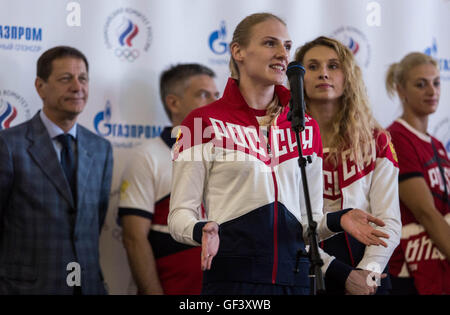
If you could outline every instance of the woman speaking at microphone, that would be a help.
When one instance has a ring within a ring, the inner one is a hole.
[[[330,256],[323,254],[326,291],[330,294],[375,294],[387,294],[390,287],[389,279],[381,279],[381,286],[377,288],[377,283],[370,278],[371,271],[385,272],[382,277],[386,277],[387,264],[392,253],[400,240],[401,226],[398,193],[398,167],[395,153],[387,132],[380,126],[372,116],[361,71],[351,51],[337,40],[325,37],[319,37],[296,50],[295,60],[302,63],[306,70],[304,81],[307,112],[318,122],[322,138],[324,157],[323,165],[324,183],[323,189],[324,203],[324,214],[330,214],[343,208],[354,207],[361,209],[384,221],[385,225],[381,230],[390,235],[386,247],[367,246],[346,233],[337,234],[322,243],[322,247]]]
[[[257,13],[249,16],[242,20],[235,29],[230,47],[231,53],[230,67],[232,76],[228,81],[222,99],[194,111],[183,121],[175,148],[170,211],[168,219],[170,234],[179,242],[202,246],[201,262],[204,273],[202,294],[271,294],[309,294],[308,263],[306,257],[299,260],[300,273],[294,273],[297,251],[305,249],[303,234],[307,227],[304,196],[300,194],[302,183],[297,163],[298,155],[294,135],[287,117],[290,92],[282,86],[286,77],[285,73],[292,44],[285,23],[277,16],[267,13]],[[306,132],[302,133],[303,154],[312,156],[312,162],[307,168],[313,214],[318,226],[319,238],[326,238],[343,229],[356,236],[367,245],[386,245],[380,238],[390,236],[371,227],[369,221],[383,226],[383,222],[358,209],[331,213],[324,217],[322,211],[322,148],[318,126],[315,121],[307,117]],[[202,202],[206,211],[208,221],[200,221],[200,214]]]

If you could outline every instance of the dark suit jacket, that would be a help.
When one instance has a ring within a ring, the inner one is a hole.
[[[79,125],[77,129],[77,202],[73,200],[70,188],[49,135],[37,113],[31,120],[0,132],[0,294],[72,294],[75,290],[67,284],[67,278],[72,279],[74,269],[67,267],[73,261],[81,266],[81,285],[83,294],[105,294],[105,290],[99,262],[99,236],[107,211],[112,175],[112,149],[109,142]]]

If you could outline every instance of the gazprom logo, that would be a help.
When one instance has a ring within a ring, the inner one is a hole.
[[[433,38],[433,41],[431,46],[427,47],[424,51],[424,53],[428,55],[433,57],[434,59],[437,55],[437,43],[435,38]]]
[[[431,46],[425,48],[424,53],[434,58],[438,61],[439,65],[440,71],[450,71],[450,59],[443,58],[439,58],[438,55],[438,47],[437,43],[436,38],[433,38],[433,40]],[[442,79],[446,79],[445,77]]]
[[[132,138],[139,139],[147,138],[147,139],[156,137],[160,135],[163,129],[163,126],[140,125],[118,123],[112,122],[112,108],[109,99],[106,103],[104,111],[98,112],[94,118],[94,128],[98,135],[105,137],[128,138],[128,139]]]
[[[139,32],[139,28],[137,24],[133,23],[130,19],[126,19],[124,18],[122,22],[117,29],[119,45],[124,46],[132,47],[132,42],[131,42],[134,38]]]
[[[2,103],[0,103],[0,130],[6,129],[10,127],[11,122],[16,118],[17,114],[17,109],[14,107],[8,102],[7,101],[5,105],[2,101]]]
[[[42,29],[40,28],[28,27],[20,26],[0,25],[0,39],[26,40],[27,41],[42,41]]]
[[[229,52],[227,40],[226,41],[227,33],[226,26],[224,21],[223,20],[220,24],[219,29],[212,32],[209,37],[209,47],[211,51],[215,54],[219,55],[223,55]]]

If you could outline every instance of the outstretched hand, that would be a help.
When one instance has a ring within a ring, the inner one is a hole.
[[[202,241],[201,262],[201,266],[202,270],[210,270],[211,266],[212,260],[218,251],[220,241],[218,232],[220,228],[216,222],[209,222],[202,228]]]
[[[369,221],[379,226],[383,226],[385,225],[383,221],[374,217],[362,210],[358,209],[353,209],[344,214],[341,218],[341,226],[344,230],[352,235],[356,239],[367,246],[370,245],[381,245],[387,248],[387,244],[380,237],[389,238],[389,235],[372,227],[369,223]]]

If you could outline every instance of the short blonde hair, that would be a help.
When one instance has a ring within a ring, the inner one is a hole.
[[[389,67],[386,76],[386,80],[385,84],[388,95],[392,98],[397,92],[397,87],[399,86],[404,87],[406,82],[408,78],[409,71],[413,68],[420,65],[425,64],[431,64],[438,68],[438,64],[436,60],[430,56],[420,52],[411,52],[404,57],[401,61],[397,63],[392,63]]]

